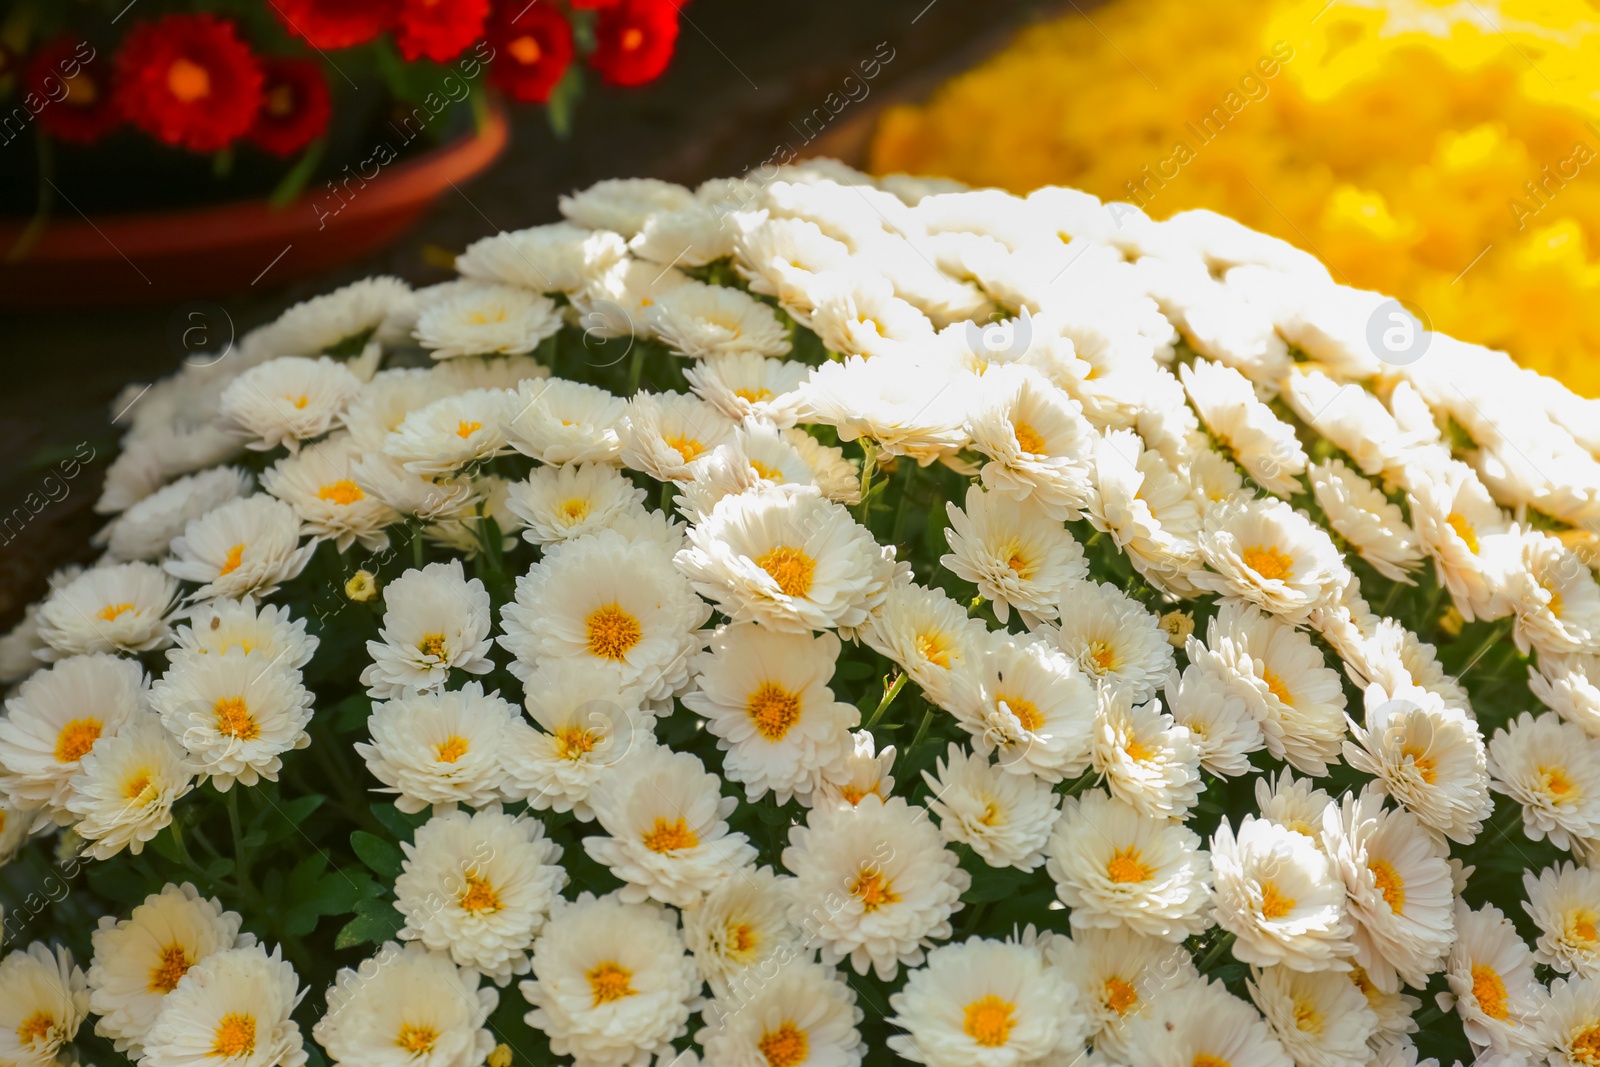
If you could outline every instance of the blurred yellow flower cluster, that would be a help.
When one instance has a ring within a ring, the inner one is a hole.
[[[1594,397],[1600,392],[1600,0],[1231,0],[1223,7],[1184,0],[1114,0],[1030,29],[994,59],[946,84],[925,106],[892,108],[879,126],[870,163],[875,172],[905,171],[1024,191],[1046,184],[1067,184],[1137,204],[1157,218],[1191,207],[1210,208],[1287,239],[1325,259],[1339,281],[1398,295],[1420,307],[1437,329],[1498,348]]]

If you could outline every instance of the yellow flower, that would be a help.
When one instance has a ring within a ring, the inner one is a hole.
[[[359,570],[345,582],[345,595],[353,601],[362,602],[370,601],[377,593],[378,585],[375,575],[365,570]]]

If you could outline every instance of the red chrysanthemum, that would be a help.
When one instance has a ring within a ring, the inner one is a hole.
[[[669,0],[622,0],[600,10],[596,28],[596,48],[589,58],[590,63],[608,83],[619,86],[638,86],[654,80],[664,71],[673,55],[678,28],[678,7]]]
[[[438,62],[448,62],[482,36],[489,9],[489,0],[401,0],[395,39],[403,57],[408,61],[425,58]]]
[[[393,25],[397,16],[399,0],[272,0],[271,7],[290,33],[303,39],[317,49],[333,49],[344,48],[368,42]]]
[[[495,50],[495,61],[489,65],[491,82],[518,101],[544,104],[570,65],[574,52],[571,27],[562,14],[549,3],[528,3],[524,0],[510,0],[497,7],[489,27],[490,40]]]
[[[110,63],[80,38],[67,34],[44,44],[29,61],[25,77],[27,91],[44,105],[37,120],[44,131],[64,141],[79,143],[93,143],[121,124],[122,118],[112,87]]]
[[[117,99],[124,114],[137,127],[165,143],[202,153],[221,150],[250,129],[260,106],[263,77],[259,62],[237,33],[234,22],[206,14],[171,14],[152,22],[137,24],[126,36],[116,60]]]
[[[314,60],[268,56],[262,60],[264,83],[260,109],[248,134],[248,139],[267,151],[280,156],[287,156],[301,149],[325,131],[331,114],[330,94],[321,66]]]

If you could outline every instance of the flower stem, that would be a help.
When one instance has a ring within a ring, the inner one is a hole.
[[[1204,973],[1221,957],[1226,950],[1230,948],[1236,939],[1234,933],[1227,933],[1210,949],[1199,965],[1199,969]]]
[[[892,684],[887,684],[882,698],[865,725],[866,729],[871,730],[880,720],[906,683],[907,675],[898,672]]]

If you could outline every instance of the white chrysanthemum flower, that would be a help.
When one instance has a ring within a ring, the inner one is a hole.
[[[1392,580],[1410,585],[1416,582],[1408,573],[1420,566],[1423,559],[1418,542],[1399,507],[1388,499],[1378,488],[1336,458],[1311,465],[1310,476],[1316,499],[1327,517],[1329,525],[1381,574]]]
[[[691,466],[695,460],[733,438],[735,423],[710,404],[691,394],[639,392],[627,404],[627,413],[618,432],[621,444],[619,458],[622,465],[645,473],[658,481],[684,482],[693,478]]]
[[[1219,980],[1205,979],[1177,984],[1147,1010],[1129,1020],[1124,1045],[1128,1062],[1153,1067],[1209,1067],[1223,1063],[1231,1067],[1291,1067],[1293,1061],[1251,1004],[1231,995]]]
[[[1305,1067],[1368,1067],[1371,1051],[1367,1042],[1377,1031],[1377,1017],[1362,994],[1342,973],[1327,971],[1307,974],[1279,965],[1257,971],[1247,984],[1250,996],[1295,1064]]]
[[[362,381],[342,363],[325,357],[284,356],[262,363],[241,373],[221,392],[218,410],[225,423],[246,435],[249,449],[268,452],[282,445],[293,454],[302,442],[325,435],[362,388]]]
[[[363,452],[380,452],[388,434],[398,429],[408,414],[425,406],[441,395],[441,380],[438,374],[427,368],[393,368],[377,372],[340,415],[340,421]]]
[[[125,848],[137,855],[148,841],[170,823],[172,805],[193,787],[194,773],[186,759],[186,753],[155,715],[140,710],[112,735],[101,740],[83,757],[69,783],[71,792],[65,808],[77,817],[73,830],[86,844],[82,851],[96,859],[107,860]]]
[[[1380,1049],[1389,1044],[1408,1040],[1406,1036],[1420,1029],[1413,1015],[1421,1006],[1421,999],[1400,992],[1386,993],[1378,989],[1367,977],[1360,965],[1353,965],[1347,976],[1354,986],[1363,994],[1378,1020],[1377,1029],[1371,1041],[1372,1046]]]
[[[407,470],[389,455],[379,452],[366,454],[353,465],[350,475],[358,488],[403,515],[427,522],[457,513],[477,503],[471,480],[465,477],[443,478],[426,477]]]
[[[555,334],[562,326],[562,317],[553,300],[529,289],[505,284],[481,284],[465,281],[449,285],[447,291],[433,296],[422,295],[413,336],[438,360],[489,354],[523,354],[533,351],[544,339]]]
[[[1422,435],[1404,432],[1380,399],[1355,382],[1337,382],[1316,365],[1300,364],[1293,369],[1283,384],[1283,397],[1304,423],[1350,456],[1364,475],[1393,474],[1414,457],[1425,440]]]
[[[1112,795],[1152,817],[1184,818],[1198,800],[1201,791],[1200,752],[1185,727],[1176,725],[1171,716],[1164,713],[1159,699],[1134,706],[1125,691],[1102,689],[1098,698],[1093,746],[1091,752],[1093,769],[1103,776]]]
[[[1367,616],[1361,619],[1358,646],[1353,649],[1340,648],[1335,641],[1329,640],[1346,660],[1346,671],[1360,688],[1378,682],[1387,692],[1396,693],[1416,687],[1431,693],[1448,707],[1472,715],[1471,702],[1465,690],[1454,677],[1445,673],[1433,645],[1425,643],[1397,620]]]
[[[86,755],[147,709],[149,680],[138,662],[102,653],[67,658],[25,679],[5,705],[6,715],[0,719],[0,792],[17,808],[44,807],[59,823],[73,821],[65,807],[71,795],[70,781]]]
[[[838,627],[858,628],[883,601],[896,568],[893,548],[879,545],[867,529],[856,523],[844,507],[815,495],[767,489],[721,499],[706,519],[689,530],[689,547],[678,553],[675,563],[699,592],[716,603],[733,622],[756,621],[772,629],[796,632]]]
[[[670,566],[666,553],[632,541],[616,530],[604,530],[546,550],[545,558],[517,581],[516,601],[503,609],[501,645],[517,658],[512,668],[521,675],[552,660],[573,657],[618,668],[627,683],[642,686],[650,699],[660,699],[682,689],[688,680],[690,659],[704,641],[700,628],[710,616],[710,607],[697,597],[686,579]]]
[[[251,934],[240,935],[241,916],[223,908],[219,900],[203,898],[192,884],[168,885],[133,908],[126,920],[104,915],[92,936],[94,955],[88,974],[89,1010],[99,1017],[95,1032],[114,1041],[118,1050],[138,1059],[143,1039],[160,1014],[166,997],[193,966],[214,953],[255,943]]]
[[[472,498],[458,510],[442,514],[424,527],[423,536],[432,543],[441,545],[470,559],[475,559],[493,539],[498,529],[499,552],[504,553],[516,548],[515,520],[508,507],[511,482],[496,475],[479,473],[467,479]],[[494,520],[494,531],[487,523],[488,518]]]
[[[1327,603],[1348,579],[1349,572],[1327,534],[1281,500],[1227,502],[1207,509],[1199,541],[1201,553],[1209,569],[1190,572],[1189,580],[1203,590],[1239,597],[1295,625],[1306,621],[1311,611]]]
[[[1323,847],[1324,812],[1335,804],[1332,798],[1325,790],[1314,787],[1309,779],[1297,778],[1286,768],[1275,779],[1265,776],[1258,778],[1255,784],[1255,795],[1257,811],[1260,816],[1306,837],[1319,847]]]
[[[251,597],[240,600],[216,598],[196,606],[189,616],[187,625],[179,625],[174,632],[176,647],[167,652],[169,659],[175,661],[188,656],[219,654],[235,649],[288,668],[301,669],[311,659],[320,643],[320,638],[306,633],[306,618],[293,619],[287,606],[257,605]]]
[[[383,446],[384,453],[412,473],[427,476],[451,475],[470,465],[506,451],[508,439],[507,425],[518,404],[518,395],[506,389],[481,388],[442,397],[407,415],[398,428],[388,435]]]
[[[563,222],[500,233],[474,241],[456,259],[456,268],[464,278],[519,286],[539,292],[571,292],[581,288],[627,255],[626,243],[619,234],[603,230],[597,231]]]
[[[243,946],[216,951],[193,965],[164,1000],[163,1007],[144,1039],[143,1067],[196,1067],[222,1059],[234,1067],[302,1067],[308,1058],[300,1030],[290,1015],[304,995],[293,967],[274,950],[270,955],[260,946]]]
[[[1144,815],[1137,809],[1096,789],[1066,799],[1051,838],[1047,868],[1061,902],[1070,908],[1073,929],[1112,929],[1121,927],[1176,943],[1211,926],[1211,864],[1198,836],[1177,820]]]
[[[1565,719],[1578,725],[1593,737],[1600,737],[1600,657],[1583,655],[1547,657],[1541,654],[1528,672],[1529,689],[1538,700]]]
[[[58,1062],[58,1054],[64,1052],[89,1010],[89,995],[84,974],[64,947],[53,950],[36,941],[24,949],[15,950],[0,961],[0,1057],[17,1067],[50,1067]]]
[[[981,620],[973,618],[943,590],[908,582],[892,585],[862,632],[865,643],[896,663],[933,703],[950,710],[967,703],[987,633]]]
[[[715,996],[737,1003],[750,997],[770,980],[773,971],[788,964],[798,956],[800,933],[787,922],[788,901],[777,875],[768,867],[749,867],[722,881],[695,906],[682,910],[683,937]]]
[[[1171,680],[1175,671],[1174,652],[1156,616],[1112,584],[1088,580],[1070,584],[1061,592],[1059,625],[1041,627],[1039,632],[1053,637],[1090,679],[1127,695],[1133,703],[1144,703]]]
[[[1600,1046],[1600,982],[1588,976],[1572,980],[1557,979],[1551,983],[1549,998],[1542,1007],[1539,1022],[1540,1036],[1539,1045],[1545,1050],[1551,1067],[1588,1067],[1588,1061],[1594,1061],[1596,1048]]]
[[[173,540],[171,547],[174,558],[164,564],[168,573],[186,581],[201,583],[190,598],[198,600],[214,597],[271,596],[281,584],[300,574],[317,548],[314,540],[301,544],[302,522],[292,506],[263,493],[227,503],[188,523],[183,534]]]
[[[188,522],[232,500],[249,495],[255,486],[253,476],[247,471],[234,467],[217,467],[178,479],[132,505],[95,537],[96,542],[105,544],[107,557],[114,561],[155,561],[167,553],[172,539],[183,532]]]
[[[178,583],[152,563],[137,562],[89,569],[59,584],[53,576],[51,593],[37,613],[37,634],[46,647],[36,653],[41,660],[50,661],[73,655],[121,652],[135,654],[161,648],[170,642],[168,617],[178,593]]]
[[[386,608],[379,641],[367,641],[367,650],[374,662],[363,671],[360,680],[371,697],[382,699],[443,688],[453,668],[480,676],[494,667],[487,655],[492,647],[490,598],[479,578],[466,579],[459,559],[408,571],[388,584],[383,593]]]
[[[1090,473],[1096,437],[1077,403],[1036,373],[1008,368],[986,373],[965,427],[975,449],[989,458],[980,474],[988,490],[1017,499],[1030,499],[1052,519],[1077,519],[1094,494]]]
[[[1191,597],[1199,594],[1190,573],[1202,563],[1198,540],[1202,516],[1185,477],[1169,465],[1159,452],[1146,446],[1133,430],[1112,430],[1095,441],[1092,463],[1093,494],[1085,509],[1094,527],[1111,535],[1115,545],[1127,553],[1134,567],[1164,591],[1176,596]]]
[[[1525,1054],[1541,1047],[1540,1021],[1547,1003],[1547,993],[1534,976],[1534,957],[1511,923],[1492,903],[1474,910],[1458,899],[1455,916],[1457,938],[1447,960],[1446,975],[1450,991],[1437,996],[1442,1010],[1455,1010],[1475,1051],[1491,1050],[1504,1054]]]
[[[631,338],[654,339],[654,331],[647,316],[649,309],[671,292],[694,281],[688,275],[670,266],[665,267],[638,259],[624,258],[571,294],[570,299],[578,324],[584,329],[585,345],[591,337],[603,344],[609,338]],[[616,357],[603,351],[604,362],[616,362],[631,349],[631,340]]]
[[[975,484],[968,489],[964,511],[953,503],[946,503],[950,526],[944,533],[952,552],[940,558],[940,563],[961,578],[977,585],[980,595],[992,601],[997,619],[1007,623],[1011,606],[1018,608],[1025,621],[1056,618],[1063,589],[1087,577],[1088,567],[1081,547],[1059,521],[1050,518],[1031,501],[997,493],[986,493]]]
[[[365,1067],[478,1067],[495,1047],[495,1037],[487,1027],[488,1016],[498,1004],[499,994],[492,986],[479,989],[480,975],[414,943],[402,947],[390,941],[358,968],[342,968],[327,993],[327,1010],[313,1028],[313,1035],[334,1063]]]
[[[1339,809],[1331,805],[1324,812],[1323,845],[1347,891],[1347,911],[1353,927],[1354,960],[1381,991],[1398,992],[1400,980],[1415,988],[1425,987],[1431,974],[1441,969],[1455,934],[1452,922],[1454,897],[1447,845],[1407,810],[1384,810],[1382,794],[1369,787],[1358,797],[1346,794]]]
[[[661,213],[692,209],[697,203],[692,192],[682,186],[653,178],[604,179],[579,192],[559,197],[561,215],[576,224],[595,230],[612,230],[626,237],[633,237],[651,216]]]
[[[790,920],[807,934],[810,944],[820,946],[823,962],[832,965],[848,959],[856,974],[865,974],[870,967],[882,981],[892,981],[902,964],[912,967],[922,962],[927,946],[951,936],[950,917],[963,906],[958,897],[969,888],[970,880],[921,807],[913,808],[901,796],[891,796],[887,801],[867,800],[852,807],[820,805],[811,809],[804,826],[791,826],[781,862],[792,874]]]
[[[159,714],[163,725],[189,753],[192,765],[203,781],[209,778],[219,791],[227,791],[236,780],[251,787],[261,778],[276,782],[284,753],[310,745],[307,729],[315,696],[304,687],[298,670],[233,649],[222,654],[187,657],[173,664],[150,692],[150,706]]]
[[[645,219],[641,229],[629,242],[630,251],[639,258],[664,265],[681,263],[687,266],[703,266],[731,255],[734,238],[731,228],[725,225],[724,214],[717,204],[705,202],[704,196],[697,196],[698,203],[693,207],[682,210],[658,212]]]
[[[532,1007],[525,1020],[548,1037],[554,1054],[573,1057],[574,1067],[648,1067],[655,1055],[666,1063],[674,1054],[671,1042],[686,1033],[689,1015],[700,1006],[701,978],[679,935],[675,913],[652,904],[624,904],[611,895],[599,898],[584,892],[575,901],[558,903],[549,924],[533,945],[533,979],[520,982],[519,990]]]
[[[545,836],[542,822],[529,816],[514,817],[493,809],[470,814],[458,810],[436,815],[416,831],[413,842],[402,842],[403,868],[395,883],[395,905],[406,921],[397,936],[449,955],[458,966],[474,968],[501,985],[528,970],[527,946],[544,926],[550,909],[568,878],[560,864],[561,848]]]
[[[974,684],[963,689],[953,710],[959,725],[971,735],[974,749],[985,755],[997,751],[996,765],[1011,774],[1031,774],[1050,784],[1079,776],[1090,764],[1097,697],[1093,686],[1068,655],[1040,637],[995,635],[984,640],[973,669]]]
[[[353,745],[371,773],[385,786],[377,792],[398,794],[394,805],[403,812],[414,813],[429,807],[463,803],[480,810],[501,799],[501,757],[512,723],[521,720],[517,709],[494,692],[485,695],[481,682],[472,681],[457,690],[404,695],[373,705],[367,724],[373,742]]]
[[[1183,387],[1211,433],[1231,450],[1234,458],[1256,482],[1273,494],[1288,498],[1304,490],[1299,476],[1305,471],[1308,459],[1291,426],[1283,422],[1258,398],[1254,385],[1236,369],[1201,358],[1178,368]]]
[[[1493,549],[1512,537],[1512,529],[1506,517],[1472,468],[1457,461],[1446,458],[1410,466],[1405,473],[1409,507],[1417,537],[1425,553],[1433,559],[1438,576],[1450,592],[1455,606],[1469,622],[1477,618],[1497,618],[1506,613],[1499,587],[1501,564],[1493,559]]]
[[[815,485],[826,498],[840,504],[854,505],[860,502],[862,489],[858,462],[846,458],[841,447],[823,444],[800,428],[792,427],[773,434],[747,423],[741,432],[741,442],[753,463],[761,463],[777,467],[773,460],[785,460],[782,469],[787,469],[795,457],[809,473],[809,483]]]
[[[1532,871],[1524,871],[1523,884],[1528,898],[1522,907],[1540,930],[1534,952],[1536,961],[1563,973],[1588,978],[1600,975],[1600,871],[1569,863],[1546,869],[1535,876]]]
[[[1348,970],[1345,958],[1352,954],[1351,927],[1345,915],[1345,888],[1331,860],[1307,838],[1276,823],[1245,814],[1240,821],[1237,836],[1226,816],[1211,838],[1211,859],[1215,876],[1216,922],[1237,937],[1231,952],[1238,960],[1260,966],[1281,964],[1299,971]]]
[[[794,218],[771,218],[764,211],[735,217],[739,224],[734,237],[734,267],[748,282],[752,292],[775,296],[790,313],[808,322],[813,309],[814,280],[819,273],[847,270],[852,262],[850,248],[845,243],[823,233],[814,221]]]
[[[748,355],[777,358],[786,355],[791,349],[790,336],[770,306],[737,289],[692,282],[669,291],[647,309],[646,314],[653,332],[676,354],[696,359],[712,359]]]
[[[1355,740],[1344,742],[1344,758],[1354,769],[1376,776],[1380,788],[1427,824],[1458,843],[1471,843],[1493,810],[1486,749],[1476,723],[1460,711],[1449,709],[1422,689],[1399,693],[1393,697],[1376,683],[1365,690],[1365,724],[1348,723]]]
[[[1510,568],[1505,596],[1516,617],[1514,636],[1518,649],[1525,654],[1536,648],[1542,661],[1547,656],[1600,653],[1600,588],[1591,569],[1556,537],[1530,529],[1521,533],[1521,566]]]
[[[400,514],[381,500],[366,493],[353,478],[354,465],[364,452],[349,434],[337,434],[282,459],[263,475],[263,489],[292,507],[303,523],[303,531],[318,539],[331,539],[342,553],[358,540],[366,550],[376,551],[388,546],[387,526],[400,520]]]
[[[800,419],[835,426],[840,441],[847,442],[866,437],[876,442],[886,455],[908,457],[924,467],[943,457],[953,456],[966,444],[964,380],[903,358],[864,359],[855,355],[840,361],[829,361],[813,369],[809,380],[801,386]]]
[[[1248,755],[1265,747],[1266,743],[1258,720],[1244,693],[1223,674],[1200,662],[1191,654],[1191,664],[1185,668],[1177,685],[1167,684],[1168,706],[1176,724],[1186,729],[1199,753],[1201,765],[1208,773],[1225,777],[1241,776],[1251,771]]]
[[[389,320],[406,312],[412,301],[411,289],[400,278],[376,276],[357,281],[332,292],[313,297],[288,308],[276,321],[247,337],[247,345],[275,355],[315,355],[375,334],[384,340],[396,340],[385,327]]]
[[[873,734],[865,729],[853,733],[853,750],[834,766],[825,769],[823,781],[812,797],[813,803],[820,806],[858,806],[868,795],[883,801],[893,793],[894,779],[890,773],[896,754],[896,747],[891,744],[878,753]]]
[[[643,709],[645,690],[627,681],[615,665],[575,659],[550,659],[524,679],[528,711],[538,728],[517,720],[510,727],[500,749],[500,763],[506,778],[501,787],[509,799],[525,799],[534,810],[572,811],[582,821],[594,819],[588,796],[602,775],[635,748],[653,745],[654,715]]]
[[[1538,716],[1525,712],[1495,733],[1488,745],[1490,788],[1515,800],[1522,808],[1524,832],[1535,842],[1548,836],[1553,846],[1570,849],[1573,838],[1587,840],[1600,838],[1600,743],[1589,737],[1581,728],[1549,713]]]
[[[826,347],[841,354],[869,359],[881,357],[912,357],[933,343],[936,331],[927,316],[914,305],[896,295],[892,283],[880,276],[852,270],[817,275],[807,286],[811,311],[811,326]]]
[[[1089,1031],[1089,1020],[1076,987],[1055,969],[1047,966],[1040,950],[1032,945],[976,938],[930,951],[926,967],[912,971],[904,987],[890,997],[891,1023],[907,1032],[888,1037],[888,1046],[908,1060],[934,1067],[1024,1067],[1080,1055]]]
[[[652,898],[680,908],[693,905],[726,878],[735,877],[754,862],[757,853],[743,833],[729,833],[726,819],[738,808],[737,798],[720,796],[720,777],[706,770],[696,755],[656,746],[639,746],[601,776],[587,799],[607,836],[595,835],[582,839],[586,853],[626,883],[618,892],[624,903],[638,903]]]
[[[799,386],[809,378],[810,368],[804,363],[765,357],[756,353],[741,353],[704,361],[683,370],[693,392],[730,419],[742,422],[764,422],[782,428],[792,427],[797,420],[800,401]]]
[[[511,484],[506,505],[521,527],[523,540],[542,546],[574,539],[610,527],[621,515],[642,513],[645,494],[612,466],[601,464],[571,464],[560,467],[542,466],[534,469],[526,480]]]
[[[990,764],[986,755],[968,753],[952,742],[944,759],[936,760],[936,774],[924,771],[923,778],[933,792],[926,803],[940,819],[940,830],[946,840],[966,844],[991,867],[1011,866],[1029,872],[1044,863],[1044,850],[1059,812],[1050,785],[1034,777],[1009,774]]]
[[[585,462],[617,463],[621,447],[620,433],[628,410],[627,402],[596,386],[578,382],[550,379],[519,384],[506,429],[512,449],[551,465]]]
[[[718,738],[718,748],[725,752],[722,774],[743,784],[750,802],[774,791],[777,803],[787,803],[792,795],[809,796],[820,782],[823,769],[837,764],[854,747],[850,731],[860,724],[860,713],[854,705],[836,700],[829,686],[841,644],[831,631],[819,635],[773,632],[750,622],[722,628],[711,639],[709,649],[694,660],[695,688],[681,697],[684,706],[706,718],[709,731]]]
[[[858,1067],[867,1049],[857,1028],[863,1017],[854,989],[833,970],[807,960],[787,963],[768,980],[754,983],[748,992],[737,992],[710,1001],[701,1012],[706,1024],[694,1036],[704,1050],[707,1063],[738,1067],[760,1067],[812,1065],[819,1067]]]
[[[1125,1053],[1126,1021],[1163,999],[1171,988],[1200,979],[1193,960],[1181,945],[1126,928],[1076,928],[1070,937],[1055,937],[1047,943],[1046,956],[1061,977],[1078,989],[1078,1002],[1089,1015],[1089,1038],[1097,1050],[1115,1057]]]

